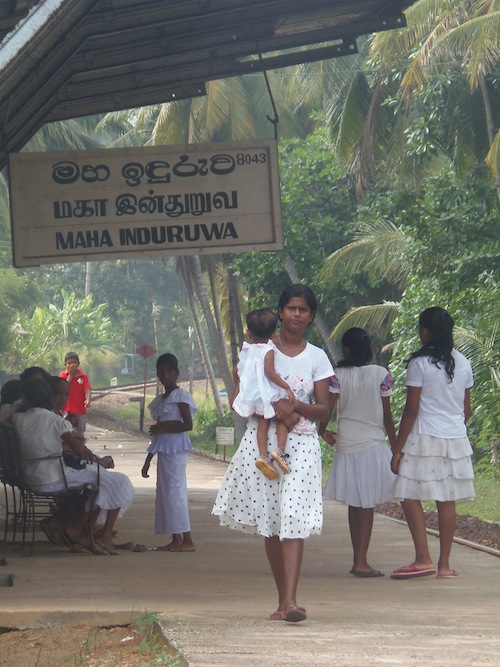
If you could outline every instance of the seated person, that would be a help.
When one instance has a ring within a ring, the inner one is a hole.
[[[48,383],[51,390],[53,403],[53,411],[57,414],[63,417],[72,424],[73,430],[76,437],[83,443],[85,440],[85,437],[76,432],[75,425],[68,415],[63,413],[63,409],[67,402],[70,389],[68,382],[60,376],[50,376]],[[63,442],[63,454],[66,464],[70,466],[79,469],[86,467],[81,462],[80,458],[77,453],[72,450],[68,445]],[[94,454],[97,461],[100,465],[106,468],[114,468],[114,462],[111,456],[100,457]]]
[[[16,403],[20,402],[21,394],[21,381],[14,379],[5,382],[2,386],[0,392],[0,422],[8,421],[15,410]]]
[[[15,413],[12,417],[19,440],[26,478],[34,491],[57,494],[66,490],[66,483],[70,488],[86,484],[98,484],[98,467],[94,456],[81,439],[72,430],[71,424],[53,411],[52,393],[46,381],[38,379],[31,379],[24,383],[21,390],[25,412]],[[91,509],[91,520],[94,527],[102,513],[103,529],[95,541],[104,553],[117,554],[112,542],[112,532],[116,519],[122,516],[131,505],[135,492],[129,478],[124,474],[100,468],[99,486],[94,505]],[[88,463],[85,468],[78,470],[66,466],[63,474],[59,458],[46,458],[61,456],[63,442]],[[82,533],[77,535],[75,529],[69,525],[67,529],[69,541],[89,547]]]

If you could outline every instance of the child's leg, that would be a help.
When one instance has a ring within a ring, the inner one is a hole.
[[[456,574],[449,566],[449,559],[455,530],[456,518],[455,501],[439,502],[437,500],[438,519],[440,546],[440,555],[438,563],[438,576],[452,575]]]
[[[270,462],[267,451],[267,439],[270,421],[259,415],[255,415],[258,421],[257,428],[257,441],[259,452],[259,456],[256,462],[256,467],[269,479],[275,479],[279,477],[278,473]]]
[[[269,427],[270,420],[266,419],[260,415],[255,415],[257,419],[257,442],[260,456],[264,458],[268,458],[267,449],[267,439]]]
[[[282,421],[277,421],[276,428],[278,448],[270,453],[270,456],[285,474],[290,472],[286,459],[287,455],[285,453],[286,447],[286,443],[289,431],[288,427]]]
[[[383,575],[380,571],[373,568],[367,563],[367,553],[371,537],[373,524],[374,512],[373,508],[365,508],[349,506],[348,511],[348,515],[351,540],[353,548],[353,566],[350,572],[355,575],[376,577]]]
[[[289,430],[285,423],[281,421],[277,421],[276,426],[276,430],[278,447],[281,451],[282,454],[285,454],[286,448],[287,439]]]

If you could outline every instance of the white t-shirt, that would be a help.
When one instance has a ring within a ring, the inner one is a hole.
[[[333,373],[333,368],[325,352],[317,346],[307,343],[305,349],[297,356],[289,357],[276,348],[275,353],[275,369],[289,385],[298,400],[305,403],[310,403],[314,392],[314,382],[331,377]],[[294,427],[293,431],[303,433],[311,434],[316,432],[316,424],[302,416],[301,421]]]
[[[330,382],[330,393],[339,393],[338,410],[338,425],[336,437],[336,450],[346,452],[363,451],[381,443],[385,442],[386,434],[384,424],[382,398],[392,396],[392,374],[382,366],[371,364],[360,367],[339,367]]]
[[[38,460],[46,457],[62,455],[62,443],[61,436],[65,433],[73,430],[71,423],[55,413],[43,408],[30,408],[26,412],[14,414],[12,418],[19,441],[25,473],[30,484],[49,484],[57,481],[64,477],[60,459],[56,458],[52,459]]]
[[[408,363],[405,386],[421,387],[421,393],[418,417],[414,428],[418,428],[418,433],[428,435],[446,438],[457,438],[466,437],[467,433],[465,424],[464,403],[465,390],[473,387],[473,377],[471,365],[464,355],[453,348],[452,355],[455,361],[454,377],[451,383],[442,362],[438,362],[439,368],[432,362],[430,357],[426,356],[414,358]]]

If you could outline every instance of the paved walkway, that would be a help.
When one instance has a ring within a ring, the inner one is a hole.
[[[299,595],[300,603],[307,607],[309,619],[299,625],[266,620],[276,606],[275,591],[264,554],[263,541],[220,526],[210,512],[226,464],[192,455],[188,468],[192,530],[197,548],[196,553],[137,552],[123,551],[119,557],[72,554],[39,538],[33,557],[24,556],[10,544],[0,546],[0,555],[7,557],[7,567],[0,567],[0,574],[13,573],[14,587],[0,587],[0,627],[18,627],[49,622],[123,623],[145,611],[161,611],[165,633],[184,653],[190,664],[197,667],[271,665],[278,667],[401,665],[405,667],[443,665],[468,666],[500,665],[500,559],[458,544],[453,547],[453,566],[461,572],[458,580],[437,580],[433,577],[407,581],[394,581],[387,577],[369,580],[349,576],[351,551],[344,506],[326,500],[323,535],[307,539]],[[144,481],[140,476],[147,441],[140,436],[90,429],[90,445],[96,452],[113,454],[117,468],[131,477],[138,492],[132,508],[118,524],[117,544],[132,541],[152,548],[166,542],[152,536],[154,508],[154,477]],[[376,516],[370,558],[371,563],[386,572],[411,560],[412,548],[407,526]],[[438,552],[437,538],[430,537],[433,554]]]

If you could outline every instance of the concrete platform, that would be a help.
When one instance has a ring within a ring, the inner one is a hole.
[[[189,664],[198,667],[272,665],[276,667],[396,665],[500,666],[500,558],[454,544],[451,563],[460,573],[458,580],[438,580],[433,577],[397,582],[388,578],[357,579],[350,575],[351,553],[345,506],[326,500],[323,535],[307,539],[298,601],[308,609],[308,620],[298,624],[268,621],[268,616],[276,607],[276,594],[264,552],[263,540],[221,527],[210,512],[226,464],[192,455],[188,467],[192,532],[198,550],[194,553],[141,552],[123,551],[118,557],[75,554],[46,542],[42,533],[33,556],[24,556],[15,545],[0,543],[0,556],[6,557],[8,565],[0,567],[0,574],[13,574],[13,587],[0,587],[0,627],[24,627],[41,623],[86,622],[100,625],[131,620],[144,611],[161,611],[166,636],[184,652]],[[138,491],[134,505],[118,524],[117,544],[133,541],[151,548],[165,543],[165,539],[152,537],[155,476],[145,481],[140,474],[148,439],[117,432],[107,432],[91,427],[88,434],[92,450],[113,455],[117,469],[129,475]],[[387,572],[412,560],[412,544],[407,527],[384,517],[376,516],[370,556],[372,565]],[[429,537],[433,554],[438,554],[437,538]]]

